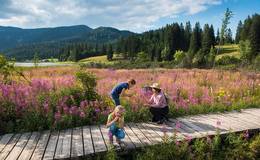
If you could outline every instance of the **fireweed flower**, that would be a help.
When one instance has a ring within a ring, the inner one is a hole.
[[[177,120],[175,127],[176,131],[177,130],[181,128],[181,123],[178,121]]]
[[[213,140],[209,137],[211,136],[207,136],[207,143],[209,143],[209,145],[212,141]]]
[[[186,137],[185,135],[185,139],[188,143],[189,142],[192,140],[192,136],[188,135]]]
[[[99,108],[95,108],[95,112],[98,113],[101,111]]]
[[[243,137],[247,139],[249,138],[249,131],[247,129],[245,132],[244,130]]]
[[[43,108],[46,114],[47,113],[49,112],[49,105],[47,101],[45,101],[43,105]]]
[[[77,115],[78,113],[78,107],[76,106],[71,106],[69,113],[72,115]]]
[[[82,110],[80,113],[80,117],[83,118],[85,118],[86,115],[85,114]]]
[[[65,114],[69,114],[70,112],[70,110],[68,106],[66,105],[64,106],[63,107],[63,111]]]
[[[54,118],[56,119],[54,120],[58,122],[61,118],[61,113],[59,112],[55,112]]]

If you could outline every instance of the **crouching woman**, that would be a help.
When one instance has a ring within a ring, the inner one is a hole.
[[[152,88],[153,94],[150,99],[146,105],[150,107],[150,111],[153,116],[152,118],[152,122],[157,122],[155,123],[161,124],[168,120],[168,118],[167,116],[169,112],[169,106],[168,108],[167,98],[161,89],[158,83],[155,83],[151,86],[150,87]]]

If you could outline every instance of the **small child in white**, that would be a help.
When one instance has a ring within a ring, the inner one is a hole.
[[[116,138],[116,142],[120,145],[122,145],[122,141],[121,140],[125,137],[125,133],[123,127],[124,129],[124,114],[125,110],[123,106],[119,105],[117,105],[113,112],[109,114],[107,121],[106,127],[109,128],[109,132],[108,134],[110,142],[110,144],[113,144],[113,136],[117,137]]]

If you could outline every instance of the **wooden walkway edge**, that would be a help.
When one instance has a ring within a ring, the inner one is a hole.
[[[108,135],[108,130],[104,125],[98,126],[86,126],[57,131],[30,132],[13,134],[0,135],[0,160],[12,160],[16,159],[20,160],[57,159],[77,159],[80,157],[85,157],[105,152],[109,150]],[[183,140],[187,138],[198,138],[217,134],[218,130],[222,135],[231,132],[239,132],[247,130],[260,130],[260,109],[253,108],[240,111],[242,112],[235,111],[224,113],[209,114],[201,115],[189,116],[173,119],[165,125],[159,125],[151,123],[132,123],[126,124],[125,128],[126,136],[124,140],[125,146],[117,146],[116,150],[125,150],[139,148],[144,146],[157,144],[163,142],[164,138],[167,137],[175,136],[177,140]]]

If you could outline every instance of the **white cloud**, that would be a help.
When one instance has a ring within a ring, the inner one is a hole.
[[[91,26],[89,27],[108,26],[116,27],[120,29],[127,29],[135,31],[143,31],[153,27],[154,23],[165,17],[175,17],[181,14],[185,14],[192,15],[203,11],[212,5],[218,5],[222,3],[222,0],[95,0],[54,0],[10,0],[8,4],[4,6],[5,16],[0,17],[0,25],[11,25],[28,28],[37,27],[44,27],[65,25],[84,24]]]

